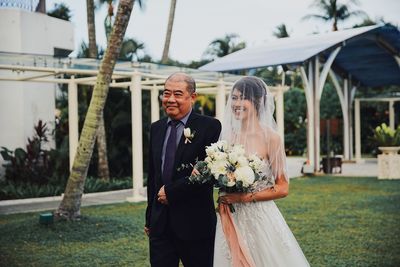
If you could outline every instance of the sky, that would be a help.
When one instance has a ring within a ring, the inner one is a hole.
[[[305,15],[319,13],[310,6],[313,0],[201,0],[177,0],[175,19],[170,47],[170,58],[187,63],[193,60],[200,60],[208,46],[213,40],[223,37],[227,34],[236,33],[241,41],[245,41],[248,47],[260,45],[276,38],[272,34],[278,25],[285,23],[291,36],[302,36],[318,32],[326,32],[331,30],[331,24],[316,20],[301,20]],[[145,7],[141,9],[135,4],[125,36],[143,42],[146,48],[145,52],[152,56],[153,60],[160,60],[162,55],[169,13],[170,1],[166,0],[142,0]],[[359,5],[352,8],[364,10],[372,20],[381,18],[395,25],[400,26],[400,0],[359,0]],[[79,48],[82,41],[87,41],[86,1],[68,0],[62,0],[71,10],[72,16],[71,20],[75,29],[75,49]],[[97,43],[103,47],[107,46],[103,22],[107,12],[107,6],[96,9],[96,33]],[[361,22],[360,17],[338,25],[339,30]],[[47,0],[46,5],[48,11],[52,9],[60,0]],[[340,4],[348,1],[339,0]],[[72,55],[76,56],[76,49]]]

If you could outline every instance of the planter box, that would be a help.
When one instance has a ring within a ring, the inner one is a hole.
[[[379,147],[379,149],[384,153],[379,155],[378,156],[378,179],[400,179],[400,154],[399,156],[398,152],[400,149],[400,147]]]

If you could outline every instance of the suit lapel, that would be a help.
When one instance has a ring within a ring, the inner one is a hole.
[[[167,119],[163,119],[163,120],[157,130],[154,142],[155,164],[156,172],[160,172],[160,178],[161,176],[162,150],[166,132],[167,130]]]
[[[189,145],[184,143],[186,138],[185,137],[183,132],[175,155],[175,163],[174,161],[175,170],[177,169],[182,162],[182,157],[183,153],[185,150]],[[190,128],[193,133],[193,126],[198,116],[193,110],[191,114],[192,115],[190,115],[186,124],[185,128]]]

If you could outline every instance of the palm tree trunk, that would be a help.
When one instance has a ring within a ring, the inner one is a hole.
[[[94,5],[94,0],[87,0],[87,24],[88,28],[89,50],[89,58],[97,58],[96,36],[95,29],[95,24]]]
[[[177,0],[171,0],[170,10],[168,24],[167,29],[166,36],[161,64],[165,64],[168,62],[169,48],[171,39],[172,31],[174,20],[175,9]]]
[[[338,31],[337,24],[337,19],[335,16],[333,24],[333,29],[331,30],[335,31]]]
[[[105,180],[105,181],[109,181],[110,177],[109,176],[109,170],[107,153],[106,136],[105,128],[104,123],[104,116],[102,112],[102,115],[100,119],[99,126],[97,133],[97,140],[98,162],[98,174],[99,178]]]
[[[104,123],[104,117],[102,116],[100,120],[100,125],[97,134],[97,140],[96,145],[97,143],[98,161],[98,176],[102,179],[108,181],[109,179],[109,171],[107,154],[106,137]],[[87,0],[87,22],[88,28],[89,50],[89,58],[97,58],[96,36],[95,31],[95,25],[94,4],[94,0]]]
[[[80,209],[85,180],[93,151],[96,135],[106,100],[112,75],[122,42],[129,20],[133,6],[135,0],[120,0],[116,19],[106,51],[101,63],[96,83],[80,137],[79,144],[64,194],[63,198],[56,213],[57,217],[72,219],[76,219],[80,217]]]

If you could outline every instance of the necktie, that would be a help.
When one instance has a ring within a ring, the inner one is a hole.
[[[166,148],[164,160],[163,171],[163,180],[164,184],[169,184],[172,180],[173,169],[175,160],[176,146],[177,135],[177,131],[176,127],[179,122],[180,121],[171,121],[169,122],[170,128],[170,134],[168,138]]]

